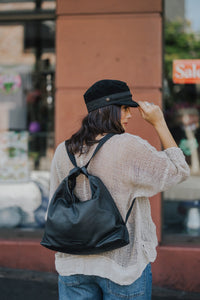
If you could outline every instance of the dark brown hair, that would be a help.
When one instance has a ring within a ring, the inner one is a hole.
[[[77,153],[83,154],[83,145],[92,146],[99,141],[95,140],[96,136],[100,134],[110,133],[114,133],[119,134],[124,133],[123,125],[122,127],[121,122],[121,106],[111,105],[97,109],[91,112],[82,120],[82,125],[80,129],[74,134],[71,137],[67,142],[68,148],[70,152],[74,154]]]

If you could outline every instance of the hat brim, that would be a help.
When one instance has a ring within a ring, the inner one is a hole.
[[[132,97],[128,98],[130,99],[122,99],[118,101],[119,102],[115,104],[117,105],[121,105],[119,106],[123,105],[131,107],[138,107],[139,105],[136,101],[132,100]]]
[[[118,93],[99,98],[87,103],[86,105],[87,105],[88,112],[94,111],[95,110],[99,108],[111,105],[116,105],[120,106],[124,105],[132,107],[138,107],[139,105],[136,101],[132,100],[132,95],[129,90],[126,92]]]

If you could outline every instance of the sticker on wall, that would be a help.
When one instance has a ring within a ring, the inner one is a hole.
[[[0,132],[0,182],[8,182],[27,181],[29,176],[28,169],[28,132],[24,131],[16,132],[18,131],[6,131],[4,132]]]
[[[180,60],[174,60],[173,63],[173,82],[177,84],[193,84],[200,83],[200,59],[184,59]]]
[[[22,83],[21,76],[19,74],[9,73],[4,73],[0,74],[0,92],[6,94],[12,94],[16,92],[17,92],[20,87]]]

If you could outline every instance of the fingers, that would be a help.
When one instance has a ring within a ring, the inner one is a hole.
[[[144,104],[148,106],[154,105],[154,103],[149,103],[151,102],[144,101]]]
[[[154,108],[155,107],[154,103],[152,103],[145,101],[138,101],[139,106],[144,110],[151,108]]]
[[[138,101],[139,106],[139,110],[143,119],[144,119],[153,125],[158,123],[159,122],[163,119],[163,114],[159,106],[149,102],[145,101]]]
[[[152,103],[145,101],[138,101],[139,106],[140,110],[140,112],[144,112],[142,113],[146,115],[147,114],[148,114],[152,113],[156,108],[157,110],[157,105],[154,105],[154,103]]]

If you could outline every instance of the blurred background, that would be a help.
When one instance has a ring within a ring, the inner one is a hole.
[[[165,1],[164,41],[164,63],[163,102],[167,123],[177,143],[182,150],[191,169],[191,176],[187,181],[164,193],[163,212],[164,216],[163,233],[167,239],[172,240],[172,235],[174,239],[183,240],[190,236],[194,242],[196,236],[199,243],[200,227],[199,209],[200,205],[199,197],[200,169],[199,157],[200,159],[200,130],[199,123],[200,101],[200,22],[197,12],[198,6],[200,5],[199,1],[190,0],[184,1]]]
[[[200,131],[199,123],[200,103],[200,0],[126,0],[122,2],[117,0],[102,1],[80,0],[73,1],[67,0],[0,0],[0,7],[0,267],[47,271],[54,271],[53,254],[38,245],[42,236],[48,202],[50,165],[55,148],[60,142],[68,138],[80,126],[80,119],[87,113],[82,97],[86,89],[96,81],[105,78],[119,79],[127,82],[131,89],[134,99],[151,101],[162,106],[169,127],[177,143],[182,150],[191,169],[191,177],[185,182],[151,199],[153,221],[156,223],[159,243],[157,260],[153,265],[154,284],[189,291],[200,291],[199,273],[200,233]],[[127,132],[139,135],[146,139],[159,150],[161,146],[153,129],[143,122],[137,112],[133,111],[133,116]]]
[[[0,228],[40,228],[44,226],[44,216],[47,208],[49,181],[49,170],[54,148],[54,128],[55,50],[55,1],[1,1],[0,6],[1,19],[0,30],[0,132]]]

